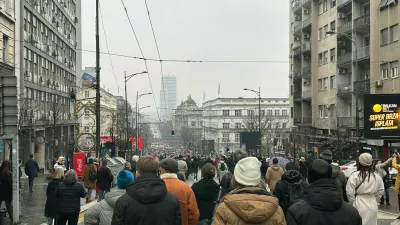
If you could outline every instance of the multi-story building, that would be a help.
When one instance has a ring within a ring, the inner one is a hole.
[[[398,61],[400,57],[398,40],[399,34],[398,25],[400,21],[399,12],[400,8],[397,0],[291,0],[290,11],[290,90],[291,124],[303,143],[303,148],[309,150],[323,143],[330,138],[337,138],[339,131],[345,130],[347,136],[356,137],[355,130],[358,123],[362,130],[363,122],[356,120],[356,114],[359,113],[359,118],[363,117],[363,103],[364,95],[368,93],[399,93],[400,81],[398,71]],[[314,147],[308,144],[315,143]]]
[[[259,99],[255,98],[218,98],[204,102],[202,107],[203,115],[203,121],[200,125],[204,128],[204,135],[203,139],[208,140],[214,140],[216,153],[220,154],[225,153],[225,149],[228,143],[231,151],[235,151],[241,148],[240,143],[240,132],[258,132],[259,118],[261,114],[262,152],[265,156],[274,154],[275,150],[284,150],[285,146],[281,146],[286,143],[289,120],[289,102],[287,98],[262,98],[260,103],[261,107],[261,111],[259,111]]]
[[[177,99],[176,101],[177,96],[176,85],[176,77],[174,76],[166,76],[162,77],[161,85],[160,98],[160,105],[161,119],[164,121],[170,120],[170,117],[177,105]]]
[[[18,28],[22,38],[16,42],[20,48],[20,78],[20,94],[21,129],[24,134],[20,136],[20,157],[25,161],[30,153],[34,153],[40,167],[43,168],[46,159],[51,166],[51,161],[59,155],[72,154],[75,137],[75,120],[72,115],[73,105],[71,97],[76,85],[76,76],[81,74],[81,51],[76,51],[81,48],[81,0],[21,0],[17,6],[19,10],[16,21],[20,21]]]
[[[5,89],[3,86],[6,77],[10,77],[15,76],[15,55],[16,50],[14,45],[19,43],[15,41],[15,9],[13,0],[0,0],[0,41],[2,47],[0,50],[1,51],[0,58],[0,124],[0,162],[4,160],[9,158],[10,151],[5,141],[4,144],[2,139],[11,138],[12,135],[7,134],[5,130],[5,126],[12,124],[7,124],[6,120],[8,119],[7,113],[4,108],[6,103],[4,103],[4,97],[11,93],[4,93]]]

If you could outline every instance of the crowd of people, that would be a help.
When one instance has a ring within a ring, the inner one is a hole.
[[[223,156],[212,159],[208,157],[192,156],[171,156],[161,155],[133,156],[131,161],[125,163],[124,169],[117,174],[113,174],[107,165],[107,159],[89,158],[80,183],[74,169],[67,170],[64,165],[65,159],[61,156],[54,166],[54,172],[46,190],[47,199],[44,213],[47,224],[68,225],[77,225],[80,211],[80,199],[85,197],[87,202],[91,202],[94,192],[98,202],[86,211],[84,218],[85,225],[165,224],[200,225],[258,224],[279,225],[328,224],[377,225],[378,204],[390,204],[388,192],[388,165],[400,170],[397,162],[399,154],[395,153],[392,158],[384,162],[374,160],[370,154],[366,153],[361,154],[358,159],[358,170],[350,175],[348,179],[333,160],[332,151],[324,150],[317,159],[307,160],[300,158],[299,163],[288,162],[283,168],[276,157],[269,162],[263,158],[249,157],[245,151],[239,150],[228,157]],[[12,184],[11,163],[5,160],[0,167],[0,202],[5,201],[10,218],[12,219]],[[33,192],[33,182],[39,169],[32,155],[25,165],[25,172],[29,178],[29,190]],[[192,175],[196,182],[191,186],[185,182]],[[400,181],[399,174],[394,189],[399,193]],[[110,191],[115,175],[117,190]],[[196,178],[200,170],[201,178]]]

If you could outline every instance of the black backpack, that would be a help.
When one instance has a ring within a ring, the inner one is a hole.
[[[226,169],[226,167],[225,163],[221,163],[220,169],[223,173]]]
[[[92,166],[90,170],[89,177],[88,176],[89,181],[96,181],[97,179],[97,172],[95,168],[95,166]]]
[[[287,194],[285,197],[285,201],[288,206],[290,206],[292,205],[303,198],[304,193],[304,189],[303,182],[304,181],[300,180],[294,183],[289,183],[285,181],[284,182],[288,185],[288,189]]]

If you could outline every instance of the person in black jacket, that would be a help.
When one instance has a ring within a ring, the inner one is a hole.
[[[64,168],[60,167],[56,168],[52,175],[52,179],[49,183],[46,190],[46,194],[47,198],[45,206],[45,212],[44,217],[45,215],[46,219],[48,225],[52,225],[53,224],[53,220],[57,217],[58,209],[58,200],[56,196],[56,190],[58,186],[62,181],[64,177]]]
[[[38,164],[37,163],[33,158],[33,154],[30,154],[30,158],[25,164],[25,174],[28,176],[29,180],[29,190],[31,193],[33,192],[33,188],[34,178],[38,176],[39,168]]]
[[[1,165],[0,170],[0,206],[4,200],[6,205],[6,206],[8,214],[12,225],[13,217],[12,196],[12,180],[11,163],[9,160],[5,160]]]
[[[99,169],[97,173],[97,179],[99,186],[99,191],[98,202],[99,202],[104,199],[104,195],[108,192],[110,192],[111,186],[112,181],[113,183],[114,177],[111,171],[107,166],[107,159],[103,159],[102,161],[102,165]]]
[[[267,174],[268,165],[266,161],[266,158],[263,158],[259,156],[258,159],[261,163],[260,172],[261,170],[261,177],[264,181],[265,180],[266,172]]]
[[[143,156],[138,161],[136,167],[136,175],[137,179],[133,183],[129,185],[126,191],[127,193],[120,197],[116,202],[111,225],[149,224],[154,225],[180,225],[182,224],[179,201],[176,196],[168,192],[165,183],[161,178],[157,177],[157,173],[159,168],[158,162],[151,156]]]
[[[307,170],[308,170],[306,165],[305,158],[303,157],[301,157],[299,161],[299,171],[301,175],[302,175],[304,180],[307,178]]]
[[[198,207],[200,214],[199,220],[199,224],[208,224],[212,219],[216,201],[218,197],[219,191],[219,186],[213,179],[215,176],[215,168],[212,164],[206,163],[201,170],[202,178],[199,182],[197,182],[192,185],[192,189],[195,195]]]
[[[321,159],[316,159],[308,166],[308,180],[310,183],[306,190],[306,194],[304,195],[304,199],[297,202],[289,207],[286,218],[287,225],[304,225],[313,224],[336,225],[340,225],[344,224],[349,225],[362,225],[362,220],[356,208],[342,200],[342,195],[336,186],[335,182],[331,179],[332,175],[332,167],[325,161]]]
[[[77,183],[77,174],[73,169],[69,169],[65,175],[64,181],[59,184],[56,190],[56,197],[59,203],[59,206],[57,212],[57,225],[66,225],[68,220],[68,225],[77,225],[79,217],[80,209],[80,198],[84,198],[88,195],[82,184]]]
[[[304,192],[304,191],[308,185],[308,184],[303,178],[299,171],[296,170],[296,166],[294,162],[290,162],[285,165],[286,172],[282,175],[281,180],[278,181],[275,188],[273,195],[277,197],[279,201],[279,205],[280,205],[285,215],[287,214],[287,211],[291,204],[290,199],[289,186],[295,184],[295,183],[299,183],[302,185],[303,191],[302,193],[297,193],[295,197],[304,195]],[[292,190],[294,189],[293,187]]]

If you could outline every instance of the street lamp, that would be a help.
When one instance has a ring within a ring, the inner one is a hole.
[[[138,151],[138,141],[139,137],[138,132],[139,132],[138,125],[138,120],[139,116],[138,115],[140,110],[145,109],[143,108],[148,108],[151,106],[147,106],[141,107],[139,110],[138,99],[144,96],[153,94],[151,92],[140,94],[137,91],[136,100],[136,113],[135,117],[136,117],[135,121],[136,125],[135,127],[136,131],[136,137],[135,144],[136,149],[135,151],[137,155]]]
[[[356,155],[358,151],[359,152],[360,145],[359,134],[360,133],[359,131],[360,123],[359,125],[360,120],[359,113],[361,110],[359,109],[359,105],[358,92],[359,94],[358,86],[359,86],[357,81],[358,79],[358,61],[357,57],[358,51],[357,45],[355,37],[342,33],[335,32],[334,30],[330,30],[332,31],[327,31],[326,34],[337,34],[345,37],[351,41],[353,44],[354,42],[355,50],[355,82],[353,83],[357,84],[352,86],[357,86],[352,88],[355,92],[356,110],[356,119],[355,117],[356,123]],[[357,155],[354,156],[357,157]]]
[[[258,118],[259,126],[258,124],[260,139],[260,152],[262,147],[262,143],[261,126],[261,93],[260,86],[258,91],[256,91],[252,89],[245,88],[242,90],[254,92],[258,97],[259,101],[259,113]],[[257,150],[256,153],[257,154],[258,154]]]
[[[145,74],[149,72],[145,71],[144,71],[137,73],[132,74],[127,76],[125,71],[124,79],[125,89],[125,110],[126,128],[126,140],[128,140],[128,127],[129,123],[128,118],[128,107],[127,90],[127,81],[128,81],[133,77],[141,74]]]

